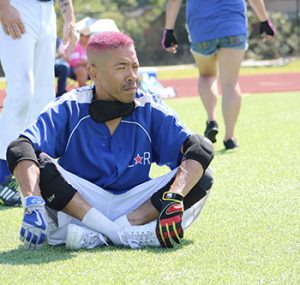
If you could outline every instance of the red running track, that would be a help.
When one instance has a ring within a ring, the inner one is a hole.
[[[246,75],[240,76],[239,82],[243,93],[260,93],[275,92],[296,91],[300,91],[300,72],[298,73],[269,74],[259,75]],[[186,78],[188,79],[161,80],[162,85],[166,87],[171,86],[175,89],[177,93],[177,97],[193,96],[197,96],[197,78]],[[5,96],[5,91],[0,89],[0,108],[2,108],[3,101]]]
[[[246,75],[240,76],[239,81],[241,87],[242,93],[260,93],[275,92],[296,91],[300,91],[300,73],[285,73],[283,74],[275,74],[253,75]],[[197,78],[186,78],[188,79],[166,80],[162,80],[160,81],[164,87],[171,86],[176,90],[178,97],[191,96],[197,96]]]

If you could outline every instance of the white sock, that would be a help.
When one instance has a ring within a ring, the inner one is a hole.
[[[114,221],[115,223],[123,227],[125,227],[132,226],[128,220],[127,215],[124,215],[120,217]]]
[[[115,244],[120,244],[121,242],[119,236],[117,232],[120,227],[115,223],[102,214],[101,212],[94,208],[91,208],[86,214],[83,219],[82,222],[84,225],[97,232],[101,233],[107,237]]]

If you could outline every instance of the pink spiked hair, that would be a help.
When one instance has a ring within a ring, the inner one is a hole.
[[[88,51],[97,51],[109,49],[112,49],[120,47],[127,47],[133,45],[134,45],[134,43],[133,39],[129,36],[123,33],[114,31],[106,31],[108,32],[104,32],[97,34],[92,35],[88,43],[87,50]]]

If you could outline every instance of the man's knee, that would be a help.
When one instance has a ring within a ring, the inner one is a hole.
[[[38,161],[40,168],[40,184],[41,194],[46,203],[49,208],[59,211],[63,209],[70,201],[73,197],[77,191],[65,180],[57,169],[55,165],[49,158],[39,157]]]

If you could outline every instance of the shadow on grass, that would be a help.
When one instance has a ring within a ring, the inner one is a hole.
[[[62,260],[71,258],[73,254],[71,251],[67,251],[63,246],[58,246],[54,247],[50,246],[46,246],[41,249],[37,250],[30,250],[24,249],[22,245],[17,248],[12,250],[6,251],[0,253],[0,264],[23,265],[41,264],[46,263],[53,262],[58,260]]]
[[[237,152],[237,149],[227,150],[224,148],[223,149],[219,149],[214,151],[215,155],[228,155],[233,154]]]
[[[182,249],[185,245],[186,246],[193,244],[193,242],[192,240],[188,240],[184,239],[180,245],[176,245],[175,247],[171,248],[162,248],[150,247],[146,247],[139,250],[155,253],[160,254],[167,254],[175,252]]]
[[[133,249],[125,247],[120,247],[112,245],[101,247],[96,248],[91,250],[82,249],[77,251],[72,251],[68,250],[62,245],[58,246],[54,246],[46,245],[42,249],[36,250],[30,250],[24,249],[22,245],[15,249],[6,251],[0,253],[0,264],[21,265],[26,265],[30,266],[36,264],[42,264],[69,259],[75,256],[81,252],[88,252],[91,254],[94,252],[117,252],[142,251],[146,251],[150,253],[161,254],[169,254],[181,249],[185,246],[192,244],[193,242],[189,240],[184,240],[181,245],[168,249],[152,247],[146,247],[139,249]]]

